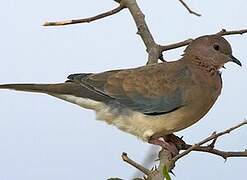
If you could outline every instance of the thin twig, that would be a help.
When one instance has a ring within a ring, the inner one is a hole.
[[[127,153],[123,152],[121,158],[122,156],[123,161],[124,161],[131,165],[145,174],[148,175],[153,172],[147,169],[141,165],[137,163],[128,157]]]
[[[175,162],[179,159],[188,154],[195,149],[196,149],[202,145],[221,136],[227,134],[236,129],[237,129],[242,126],[247,124],[247,120],[244,120],[244,121],[235,126],[232,127],[224,131],[219,133],[213,134],[205,139],[196,144],[193,145],[189,148],[183,152],[173,158],[174,163]]]
[[[193,14],[199,17],[202,15],[198,13],[190,9],[190,8],[183,0],[179,0],[183,6],[187,9],[189,13]]]
[[[217,34],[221,36],[230,35],[234,35],[238,34],[243,35],[245,33],[247,33],[247,29],[238,30],[228,31],[226,29],[222,29],[221,31],[217,33]]]
[[[193,40],[194,39],[188,39],[177,43],[166,45],[159,45],[160,51],[162,52],[181,47],[189,45]],[[215,34],[222,36],[234,35],[238,35],[238,34],[242,35],[246,33],[247,33],[247,29],[238,30],[228,31],[224,29],[223,29],[219,32]]]
[[[96,20],[104,18],[108,16],[109,16],[113,15],[119,12],[123,9],[125,9],[123,8],[125,7],[120,4],[119,6],[109,11],[99,14],[98,15],[87,18],[81,19],[67,20],[63,21],[51,22],[46,22],[42,25],[45,26],[61,26],[74,24],[83,23],[89,23]]]
[[[247,157],[247,151],[224,151],[212,148],[209,144],[209,146],[202,146],[194,147],[192,151],[203,152],[209,153],[212,154],[217,155],[225,159],[225,160],[230,157]],[[186,150],[192,147],[192,145],[190,145],[186,144],[183,149],[184,150]]]
[[[194,39],[189,39],[176,43],[168,45],[162,45],[164,46],[160,45],[159,48],[160,46],[160,50],[161,52],[166,51],[177,48],[185,46],[190,44],[193,40]]]

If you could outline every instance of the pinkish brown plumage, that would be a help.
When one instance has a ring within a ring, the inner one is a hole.
[[[158,138],[186,128],[200,120],[209,110],[213,105],[221,92],[222,86],[222,81],[219,69],[227,62],[232,61],[240,65],[242,64],[232,55],[232,51],[230,45],[224,38],[217,35],[210,35],[197,38],[186,48],[184,56],[180,60],[167,63],[162,63],[130,69],[116,70],[95,74],[76,74],[70,75],[65,83],[55,84],[10,84],[0,85],[0,88],[45,93],[70,102],[86,108],[95,110],[98,118],[146,141],[157,144],[161,143]]]

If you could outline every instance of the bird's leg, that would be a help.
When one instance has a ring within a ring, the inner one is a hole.
[[[169,144],[173,144],[174,145],[176,150],[177,150],[175,156],[179,154],[180,153],[178,152],[184,148],[186,144],[185,141],[182,140],[183,137],[179,137],[173,134],[171,134],[163,136],[164,140],[165,141],[169,143]]]
[[[175,144],[171,141],[167,141],[170,140],[165,137],[156,137],[152,136],[152,138],[151,136],[148,142],[149,142],[149,143],[154,145],[158,145],[167,150],[170,152],[171,152],[172,156],[176,156],[179,152],[177,148],[176,144]]]
[[[185,141],[182,140],[182,137],[179,137],[173,134],[171,134],[163,136],[164,141],[166,141],[166,142],[175,144],[178,150],[184,149],[182,148],[186,145]]]

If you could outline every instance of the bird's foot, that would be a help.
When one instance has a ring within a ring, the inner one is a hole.
[[[152,136],[149,140],[149,143],[154,145],[158,145],[162,147],[164,149],[165,149],[171,153],[173,157],[179,154],[179,151],[176,145],[177,144],[175,144],[172,142],[166,141],[166,140],[164,137],[163,139],[159,138],[152,138]]]
[[[171,134],[163,136],[164,141],[166,141],[166,142],[175,144],[178,150],[179,150],[183,149],[186,144],[185,141],[184,142],[182,138],[184,137],[179,137],[173,134]]]

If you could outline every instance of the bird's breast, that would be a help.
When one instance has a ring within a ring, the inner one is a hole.
[[[185,128],[195,123],[201,119],[212,107],[216,101],[221,92],[222,87],[222,83],[221,78],[219,74],[217,74],[213,76],[205,75],[197,78],[193,86],[192,87],[188,87],[186,92],[185,95],[186,101],[186,106],[183,111],[185,111],[183,113],[185,116],[181,123],[186,127],[181,128]]]

